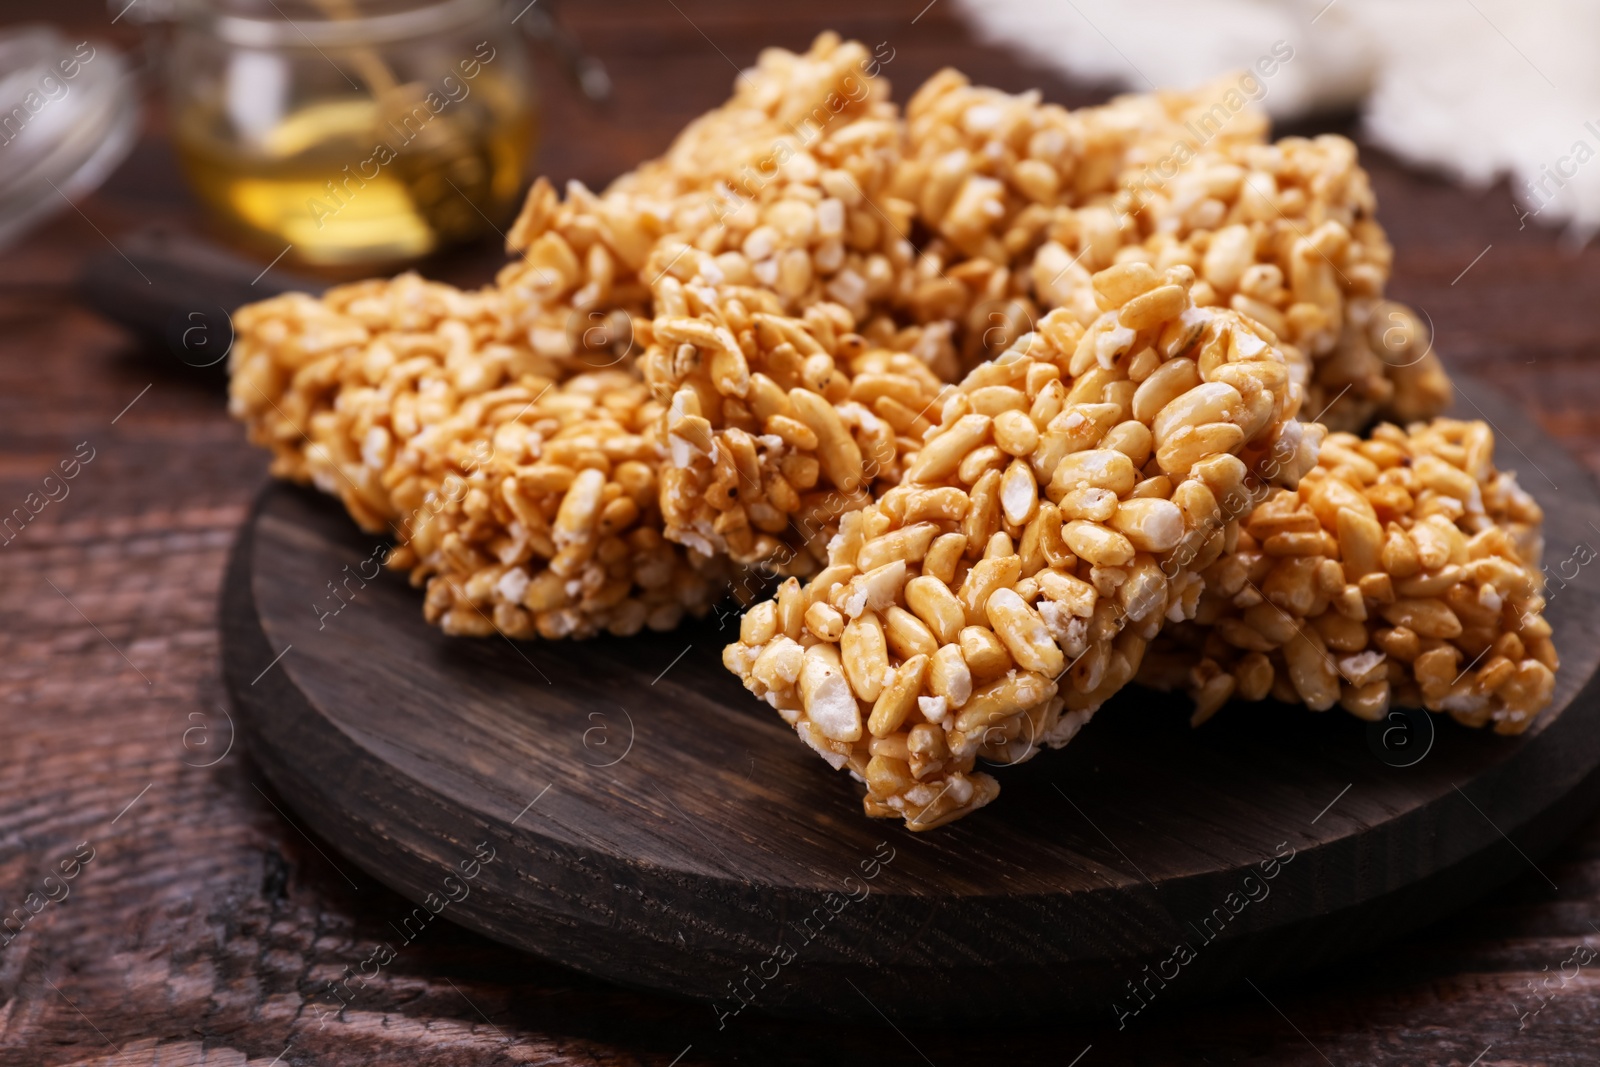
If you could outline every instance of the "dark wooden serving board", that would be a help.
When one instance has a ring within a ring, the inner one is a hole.
[[[359,532],[332,500],[279,484],[265,490],[235,549],[223,596],[224,671],[255,756],[292,810],[334,851],[420,905],[393,947],[439,916],[593,975],[701,1000],[725,1023],[738,1010],[949,1021],[1018,1019],[1069,1010],[1129,1018],[1144,1003],[1192,998],[1244,977],[1257,981],[1347,955],[1434,920],[1528,868],[1600,799],[1600,605],[1576,584],[1553,592],[1548,611],[1563,661],[1554,705],[1524,737],[1502,738],[1421,713],[1370,727],[1348,715],[1269,705],[1229,707],[1197,731],[1176,701],[1135,689],[1118,696],[1069,748],[996,773],[1003,793],[987,810],[924,835],[861,816],[859,786],[821,762],[720,666],[720,649],[737,631],[732,614],[663,634],[571,644],[447,638],[423,623],[419,593],[394,576],[344,584],[345,606],[330,593],[383,543]],[[1507,402],[1468,380],[1458,409],[1498,428],[1497,459],[1545,504],[1550,574],[1582,544],[1600,547],[1600,503],[1589,474]]]

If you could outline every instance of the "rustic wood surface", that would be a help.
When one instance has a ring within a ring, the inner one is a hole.
[[[997,802],[963,822],[924,835],[860,816],[860,789],[816,761],[778,718],[753,703],[719,661],[737,616],[733,606],[669,633],[563,644],[452,640],[419,617],[420,595],[398,574],[378,576],[385,541],[359,531],[338,502],[307,488],[274,484],[261,497],[231,559],[221,607],[224,677],[242,736],[291,817],[338,852],[341,867],[371,876],[417,904],[350,980],[313,996],[313,1011],[337,1011],[391,955],[414,943],[436,915],[602,979],[701,1000],[724,1027],[748,1011],[861,1021],[880,1013],[906,1028],[1058,1017],[1063,1012],[1136,1023],[1150,1002],[1191,1001],[1248,979],[1261,984],[1354,954],[1421,927],[1519,875],[1591,814],[1600,795],[1600,606],[1593,598],[1555,597],[1547,608],[1564,664],[1549,711],[1515,741],[1399,710],[1381,724],[1267,704],[1229,708],[1198,734],[1189,728],[1186,701],[1134,688],[1120,693],[1066,751],[995,772],[1004,786]],[[1545,535],[1556,544],[1589,537],[1600,508],[1591,476],[1515,407],[1463,379],[1458,384],[1561,490],[1546,510]]]
[[[223,414],[217,390],[83,309],[73,285],[82,264],[130,228],[155,220],[198,226],[154,108],[144,140],[107,186],[0,256],[0,477],[7,512],[86,441],[95,457],[0,555],[0,912],[63,884],[43,880],[64,862],[75,875],[0,953],[0,1062],[11,1064],[653,1064],[806,1062],[953,1063],[983,1058],[1076,1063],[1592,1064],[1600,991],[1600,819],[1491,899],[1394,947],[1298,981],[1219,988],[1208,1005],[1174,1012],[1159,1005],[1119,1033],[1110,1022],[903,1033],[886,1021],[824,1026],[742,1017],[721,1033],[706,1009],[610,987],[439,922],[399,953],[339,1016],[318,1017],[307,1001],[329,981],[368,958],[409,905],[363,878],[347,884],[326,844],[305,837],[241,752],[224,750],[217,602],[228,549],[264,476],[265,464]],[[1472,370],[1600,471],[1600,373],[1588,360],[1599,335],[1600,248],[1568,255],[1549,230],[1520,228],[1505,187],[1472,193],[1366,153],[1398,259],[1391,293],[1428,311],[1449,367]],[[591,111],[547,73],[547,136],[538,165],[551,176],[599,183],[664,145],[674,128],[723,97],[734,70],[767,44],[798,47],[829,25],[896,50],[888,74],[903,91],[946,63],[1012,91],[1036,85],[1064,103],[1099,97],[973,43],[945,4],[866,7],[829,0],[789,6],[654,0],[568,5],[567,20],[610,65],[618,95],[609,111]],[[92,0],[64,0],[47,11],[74,31],[135,45],[135,31]],[[441,263],[435,272],[457,281],[487,277],[494,255]],[[1585,568],[1561,595],[1592,598],[1598,578]]]

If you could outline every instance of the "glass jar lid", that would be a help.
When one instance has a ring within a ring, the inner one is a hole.
[[[502,0],[177,0],[176,13],[183,22],[201,26],[225,43],[246,48],[342,48],[418,38],[456,30],[477,22],[501,6]]]
[[[132,75],[124,58],[104,42],[71,42],[51,26],[30,25],[0,33],[0,247],[11,242],[29,228],[100,185],[131,149],[137,130],[140,95],[131,84]]]

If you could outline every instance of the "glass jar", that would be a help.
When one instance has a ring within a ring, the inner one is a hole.
[[[510,11],[498,0],[183,0],[166,66],[173,136],[183,168],[199,198],[226,229],[261,253],[317,267],[374,269],[399,264],[506,224],[516,207],[537,132],[537,99],[528,59]]]

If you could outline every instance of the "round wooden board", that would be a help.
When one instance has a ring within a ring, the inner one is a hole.
[[[1573,827],[1600,795],[1600,607],[1580,579],[1554,591],[1548,610],[1563,663],[1553,707],[1521,738],[1503,738],[1421,713],[1372,727],[1348,715],[1266,705],[1229,707],[1197,731],[1177,701],[1134,689],[1118,696],[1068,748],[997,772],[1003,793],[987,810],[923,835],[861,815],[860,786],[825,765],[720,665],[720,648],[737,633],[733,615],[638,638],[555,643],[446,638],[422,621],[420,593],[389,574],[359,585],[383,539],[360,533],[332,500],[279,484],[265,490],[235,550],[223,600],[224,671],[256,758],[294,812],[342,856],[420,905],[391,946],[396,949],[439,914],[493,938],[606,979],[700,999],[725,1023],[740,1010],[936,1021],[1016,1019],[1063,1011],[1127,1013],[1352,954],[1435,919],[1521,872]],[[1600,545],[1600,507],[1590,475],[1507,402],[1467,380],[1459,410],[1497,426],[1497,456],[1544,505],[1550,574],[1581,545]]]

